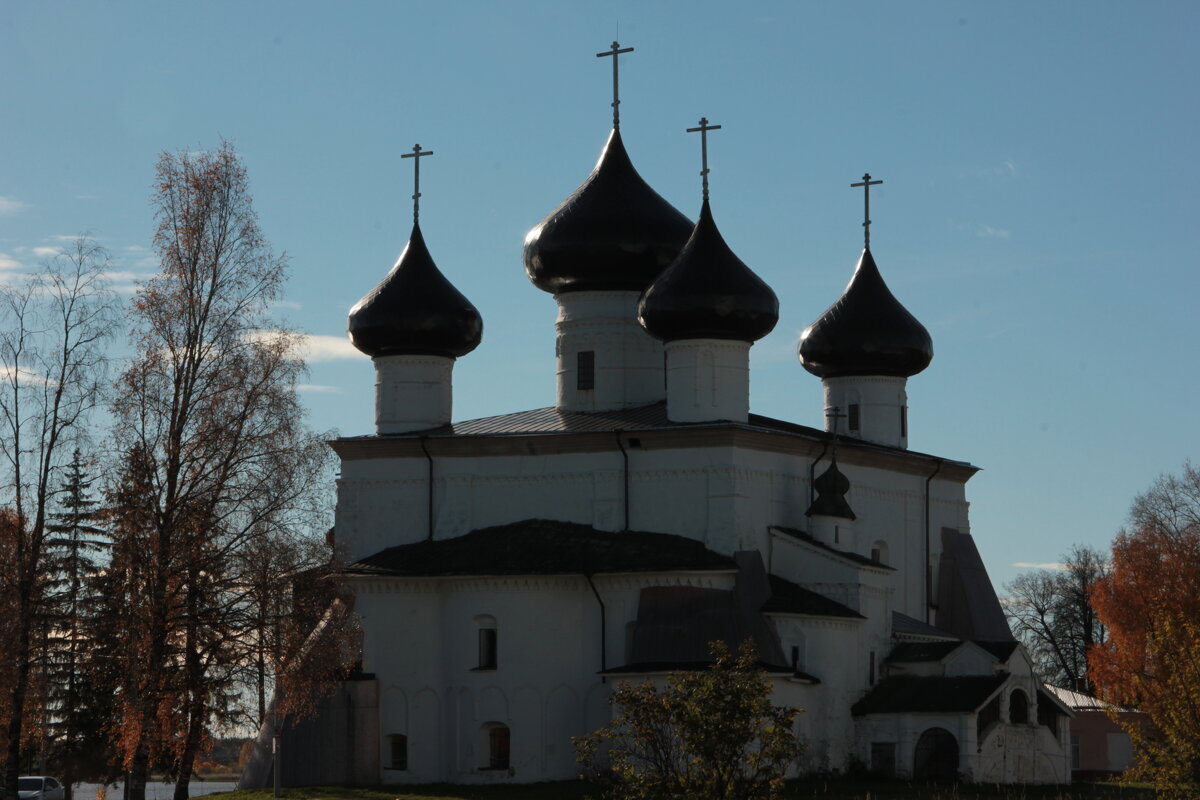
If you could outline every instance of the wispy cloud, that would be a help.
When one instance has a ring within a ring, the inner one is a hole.
[[[30,385],[49,386],[54,384],[55,382],[33,370],[23,367],[0,366],[0,381],[9,382],[15,377],[18,383]]]
[[[346,337],[311,334],[297,334],[295,356],[311,363],[363,358],[365,356],[355,348]],[[267,330],[251,335],[251,339],[271,339],[276,332]]]
[[[1009,230],[980,223],[962,223],[957,225],[957,229],[968,233],[978,238],[1006,240],[1010,238],[1011,234]]]
[[[1008,180],[1016,179],[1019,175],[1018,164],[1012,159],[1006,159],[998,165],[969,167],[959,169],[957,173],[958,178],[963,179]]]
[[[334,336],[310,334],[303,334],[303,355],[308,362],[323,362],[348,359],[358,359],[366,357],[355,348],[346,336]]]
[[[10,197],[4,196],[0,196],[0,215],[8,215],[17,213],[26,208],[28,204]]]
[[[309,384],[297,384],[297,390],[301,392],[318,393],[342,393],[342,389],[336,386]]]
[[[1016,562],[1011,565],[1020,568],[1031,568],[1044,569],[1064,571],[1068,568],[1066,564],[1058,562],[1035,563],[1031,562]]]
[[[302,305],[298,302],[286,300],[277,300],[271,305],[275,308],[284,308],[294,310],[298,310],[302,309]]]
[[[0,270],[7,269],[16,269],[22,267],[21,263],[11,256],[5,253],[0,253]]]
[[[59,255],[62,253],[62,248],[46,246],[35,246],[31,251],[36,257],[47,258]]]

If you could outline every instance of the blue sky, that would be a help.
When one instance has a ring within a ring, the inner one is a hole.
[[[1053,563],[1074,541],[1105,545],[1123,522],[1130,500],[1162,471],[1177,470],[1199,442],[1195,235],[1198,121],[1194,49],[1200,6],[1189,2],[805,3],[637,2],[312,3],[308,2],[4,2],[0,10],[0,279],[34,265],[68,236],[88,230],[116,257],[115,283],[124,288],[153,271],[151,185],[157,153],[234,142],[247,164],[263,231],[290,258],[292,277],[280,313],[315,339],[306,401],[313,425],[355,435],[372,430],[372,364],[344,344],[345,312],[389,270],[411,227],[411,162],[399,159],[416,141],[437,154],[422,163],[422,228],[436,262],[485,317],[484,343],[455,367],[455,418],[462,419],[550,405],[554,399],[553,300],[527,282],[520,259],[523,236],[587,176],[611,127],[611,62],[594,57],[615,38],[637,51],[621,59],[622,130],[634,163],[659,193],[693,218],[700,205],[699,142],[684,131],[703,115],[724,128],[709,137],[714,214],[730,246],[780,295],[781,321],[752,351],[752,411],[820,426],[821,384],[794,360],[797,334],[841,294],[861,247],[862,192],[848,187],[866,171],[886,182],[872,191],[872,250],[895,295],[930,329],[936,350],[932,366],[909,382],[911,447],[982,466],[969,486],[974,534],[997,587],[1020,571],[1016,563]]]

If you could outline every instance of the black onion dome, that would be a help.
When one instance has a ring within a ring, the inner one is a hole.
[[[482,340],[482,320],[478,311],[440,272],[429,253],[418,224],[414,225],[408,244],[387,276],[350,310],[348,321],[348,332],[355,347],[373,357],[399,355],[432,355],[456,358],[471,352]]]
[[[687,240],[693,224],[643,181],[629,159],[618,130],[613,130],[596,166],[584,183],[525,237],[523,258],[528,276],[537,287],[551,293],[594,290],[644,290],[664,268],[674,260]]]
[[[820,515],[855,520],[856,516],[846,499],[846,495],[850,488],[850,481],[837,467],[836,458],[833,458],[827,470],[813,482],[817,495],[806,512],[806,516]]]
[[[778,321],[779,303],[774,291],[731,251],[715,225],[709,204],[705,198],[699,221],[679,256],[647,289],[639,304],[639,320],[649,333],[664,341],[705,338],[728,339],[753,342],[767,335]]]
[[[926,328],[896,300],[881,276],[869,249],[864,249],[852,278],[841,297],[802,333],[798,348],[799,360],[806,370],[822,378],[861,375],[910,377],[925,369],[933,358],[932,341]]]

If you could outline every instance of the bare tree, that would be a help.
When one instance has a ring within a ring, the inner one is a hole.
[[[1089,693],[1095,691],[1087,671],[1087,653],[1092,646],[1105,641],[1106,631],[1093,606],[1094,594],[1099,581],[1107,574],[1108,562],[1106,554],[1087,546],[1077,545],[1065,556],[1062,570],[1041,569],[1023,574],[1005,586],[1007,594],[1004,604],[1013,632],[1029,651],[1042,678],[1050,683]]]
[[[15,798],[31,674],[37,654],[32,646],[37,621],[43,610],[45,549],[48,517],[62,473],[73,452],[86,438],[91,413],[100,403],[105,385],[105,344],[115,328],[115,306],[104,277],[109,261],[108,252],[83,235],[37,272],[0,288],[0,491],[16,518],[9,580],[6,587],[16,619],[13,637],[0,656],[11,661],[12,685],[8,689],[4,796]]]
[[[128,648],[120,726],[121,747],[128,767],[131,800],[144,800],[146,780],[155,757],[168,745],[177,777],[176,798],[186,798],[193,766],[214,724],[229,718],[251,591],[240,554],[286,532],[324,529],[315,522],[329,506],[321,488],[329,457],[324,441],[306,430],[295,386],[305,367],[296,357],[298,337],[267,317],[268,305],[279,296],[285,275],[285,257],[272,253],[258,226],[243,166],[230,143],[205,153],[162,154],[158,163],[155,201],[158,222],[154,243],[161,262],[160,273],[141,286],[134,304],[136,354],[122,377],[115,406],[115,448],[122,460],[122,483],[116,489],[114,564],[140,598]]]

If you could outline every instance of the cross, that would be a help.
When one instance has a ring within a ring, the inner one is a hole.
[[[706,201],[709,196],[708,176],[709,171],[707,160],[707,132],[711,130],[719,130],[722,126],[718,125],[710,126],[706,117],[702,117],[699,121],[699,127],[685,129],[689,132],[701,132],[702,142],[702,169],[701,174],[703,181],[703,196]]]
[[[862,182],[851,184],[851,188],[864,187],[864,198],[865,204],[863,228],[864,226],[865,248],[869,250],[869,240],[870,236],[869,227],[871,223],[869,212],[869,189],[871,185],[877,185],[882,183],[882,180],[878,180],[872,181],[869,173],[865,173]]]
[[[422,151],[420,144],[414,144],[412,153],[401,154],[401,159],[408,158],[414,158],[415,171],[414,174],[414,191],[412,198],[414,201],[414,224],[418,223],[419,215],[419,199],[421,195],[419,188],[419,178],[420,174],[419,169],[420,157],[434,155],[433,151]]]
[[[634,47],[620,48],[618,42],[614,41],[611,46],[611,50],[595,54],[598,57],[602,57],[613,56],[613,93],[614,99],[612,104],[614,127],[619,129],[619,84],[618,77],[619,73],[618,68],[619,54],[634,52]]]
[[[836,445],[837,419],[847,418],[847,415],[842,413],[840,407],[834,405],[825,415],[827,420],[831,420],[831,427],[828,429],[835,434],[834,440]]]

